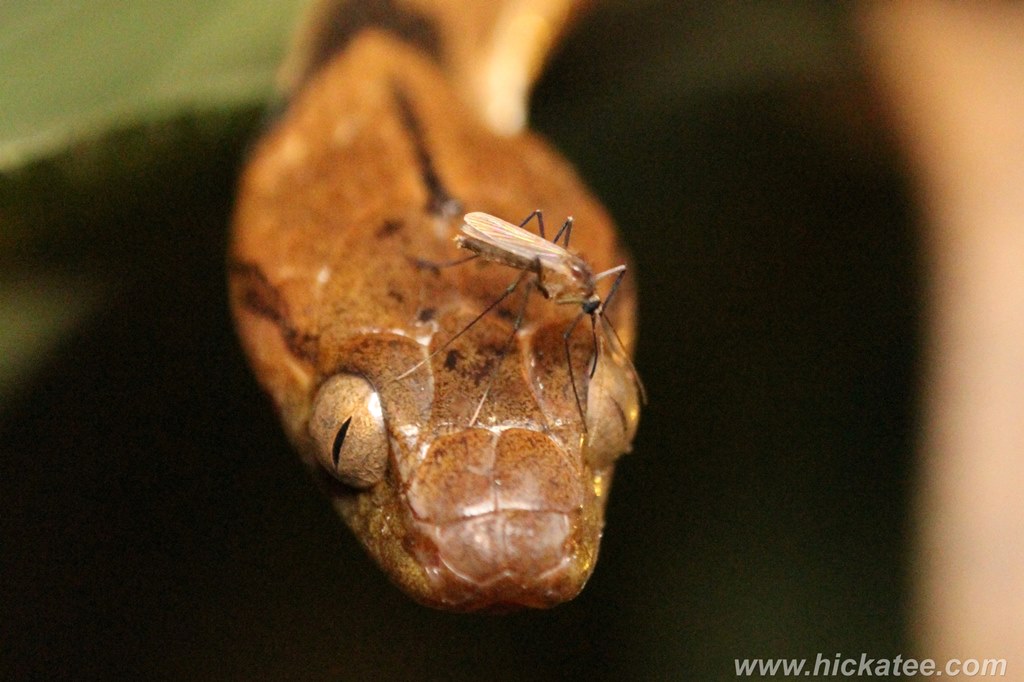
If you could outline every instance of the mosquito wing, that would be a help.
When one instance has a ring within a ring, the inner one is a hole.
[[[577,261],[578,257],[561,247],[527,230],[489,214],[478,212],[473,212],[465,215],[461,230],[464,236],[460,240],[460,245],[477,252],[484,258],[504,263],[522,269],[533,270],[538,259],[543,270],[565,270],[570,263]]]

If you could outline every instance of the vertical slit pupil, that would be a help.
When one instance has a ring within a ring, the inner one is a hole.
[[[351,416],[343,422],[335,437],[332,448],[332,459],[335,467],[337,468],[339,464],[341,446],[342,448],[344,442],[352,420]]]

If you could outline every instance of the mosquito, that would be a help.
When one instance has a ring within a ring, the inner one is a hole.
[[[472,212],[465,215],[460,235],[455,238],[457,246],[473,252],[470,256],[440,265],[428,266],[435,268],[457,265],[479,258],[518,269],[521,273],[498,298],[437,350],[398,378],[406,376],[446,348],[512,294],[529,274],[535,275],[529,282],[511,332],[502,350],[496,367],[470,422],[474,424],[495,381],[500,364],[521,326],[529,297],[534,287],[555,304],[579,305],[581,310],[563,334],[567,365],[575,401],[585,430],[586,422],[571,360],[570,339],[583,317],[590,316],[595,351],[588,375],[592,378],[598,364],[598,324],[605,324],[629,363],[629,370],[645,403],[646,397],[644,389],[618,335],[603,313],[618,290],[626,271],[626,265],[622,264],[595,274],[590,266],[584,259],[568,250],[574,218],[568,217],[550,242],[546,237],[542,210],[537,209],[517,225],[483,212]],[[615,277],[603,301],[597,292],[597,283],[609,277]],[[525,227],[536,217],[540,234],[529,232]]]

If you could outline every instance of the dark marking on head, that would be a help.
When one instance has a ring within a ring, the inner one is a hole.
[[[231,262],[228,267],[229,276],[238,288],[237,294],[240,305],[254,314],[268,320],[277,326],[284,342],[291,353],[300,359],[315,365],[318,342],[318,337],[295,329],[291,324],[287,303],[259,266],[253,263]]]
[[[409,133],[419,164],[421,177],[428,196],[426,209],[432,215],[444,218],[451,218],[462,212],[462,203],[448,191],[438,173],[426,143],[424,132],[410,101],[397,84],[393,84],[393,92],[404,127]]]
[[[509,308],[504,307],[500,307],[496,310],[496,314],[501,318],[507,321],[514,321],[517,317],[517,313]]]
[[[387,292],[387,296],[393,300],[400,304],[404,303],[405,297],[398,291],[390,287]]]
[[[375,233],[376,238],[383,239],[391,236],[398,232],[402,228],[402,223],[400,220],[388,219],[382,225]]]
[[[418,258],[409,258],[409,262],[418,270],[427,270],[436,275],[440,273],[440,268],[436,262]]]
[[[259,316],[270,320],[276,324],[280,324],[283,314],[284,303],[281,299],[279,291],[270,283],[265,274],[256,264],[233,262],[228,266],[230,278],[238,283],[240,290],[239,296],[242,306]]]
[[[470,375],[476,386],[480,386],[484,381],[490,379],[492,370],[499,358],[500,348],[495,348],[491,347],[492,353],[489,353],[486,359],[477,367],[472,370]],[[480,351],[486,351],[489,349],[483,346]]]
[[[300,332],[288,326],[281,328],[282,336],[289,350],[293,355],[310,363],[315,365],[318,352],[318,337],[313,335]]]
[[[314,5],[314,13],[305,25],[302,46],[304,52],[292,93],[296,92],[336,54],[344,49],[363,30],[373,27],[391,32],[399,37],[405,43],[416,46],[436,62],[441,62],[443,55],[440,33],[434,23],[426,14],[416,11],[410,3],[393,0],[332,0]]]
[[[506,345],[492,342],[485,342],[480,344],[479,349],[481,352],[485,353],[489,356],[500,356],[505,349]]]
[[[420,322],[427,322],[435,318],[436,313],[436,309],[427,307],[420,310],[417,315],[417,320]]]
[[[352,419],[350,415],[342,424],[337,433],[332,446],[332,458],[335,468],[338,467],[340,459],[340,451],[348,432]]]
[[[464,356],[456,350],[450,350],[447,354],[444,363],[445,369],[452,370],[456,368],[458,363]]]

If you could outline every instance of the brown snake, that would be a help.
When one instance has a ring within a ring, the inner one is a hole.
[[[586,419],[582,419],[569,379],[564,335],[580,308],[555,304],[534,292],[523,310],[521,330],[509,337],[523,302],[517,292],[451,342],[521,274],[500,264],[478,261],[445,268],[425,267],[464,256],[453,243],[466,211],[483,211],[516,223],[540,206],[552,222],[575,216],[571,247],[598,272],[628,261],[609,218],[562,158],[531,133],[497,134],[501,117],[487,115],[479,85],[471,85],[474,62],[438,46],[466,34],[450,29],[452,1],[388,2],[387,22],[377,19],[323,39],[333,46],[312,48],[317,69],[307,68],[285,112],[257,145],[241,180],[229,259],[231,298],[239,333],[255,373],[275,404],[291,441],[314,470],[349,526],[390,578],[416,600],[432,606],[460,611],[551,606],[576,596],[593,570],[615,458],[629,449],[638,418],[638,384],[622,351],[601,336],[593,377],[589,368],[595,349],[589,325],[580,325],[567,343]],[[635,296],[631,275],[606,311],[627,351],[633,348]],[[494,3],[513,12],[463,21],[482,21],[493,47],[502,21],[520,20],[535,2]],[[551,21],[564,23],[566,2],[545,3],[558,9]],[[368,3],[352,2],[340,8],[342,18]]]

